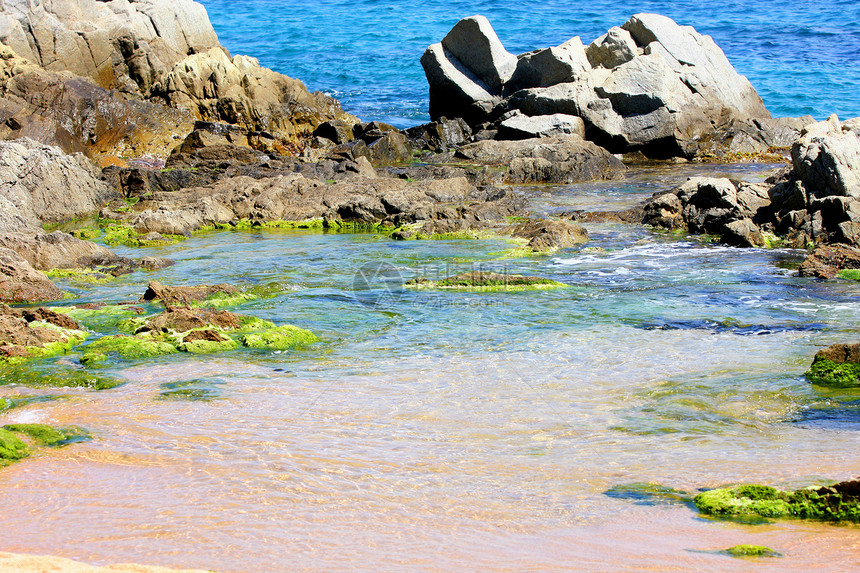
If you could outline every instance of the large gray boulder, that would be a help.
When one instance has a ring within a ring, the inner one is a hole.
[[[147,92],[153,81],[167,69],[187,56],[220,45],[204,7],[193,0],[60,0],[4,0],[0,5],[0,41],[25,58],[49,71],[69,71],[77,75],[89,78],[103,88]]]
[[[700,142],[718,126],[740,121],[755,127],[753,120],[768,120],[771,116],[749,81],[734,70],[723,52],[710,37],[657,14],[637,14],[622,26],[614,28],[585,48],[577,37],[559,46],[518,55],[516,69],[507,81],[502,74],[494,74],[504,81],[500,91],[485,80],[477,65],[458,67],[458,61],[451,53],[447,63],[459,72],[443,74],[438,58],[445,55],[444,42],[428,49],[423,61],[431,93],[431,117],[436,118],[441,115],[462,117],[474,124],[496,119],[503,114],[515,109],[529,116],[576,115],[584,121],[588,138],[614,152],[641,151],[653,157],[694,156],[699,150]],[[489,45],[487,38],[493,38],[493,53],[502,53],[503,49],[487,26],[459,25],[455,26],[462,46],[464,34],[470,33],[475,46]],[[484,49],[483,70],[493,60]]]
[[[860,199],[860,135],[849,126],[841,124],[836,116],[832,116],[826,121],[813,124],[806,127],[792,147],[792,164],[795,176],[803,185],[811,197],[821,198],[833,195]]]
[[[434,120],[445,116],[460,117],[476,122],[490,115],[495,104],[499,102],[503,86],[512,76],[517,66],[517,58],[505,50],[488,20],[483,15],[461,19],[441,41],[428,47],[420,60],[430,84],[430,113]]]

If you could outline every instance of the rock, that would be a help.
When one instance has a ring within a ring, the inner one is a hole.
[[[669,229],[685,229],[695,233],[706,233],[719,235],[726,244],[737,246],[766,246],[766,241],[755,221],[771,208],[767,186],[735,181],[724,178],[711,178],[695,177],[669,192],[655,194],[644,206],[643,223]]]
[[[422,277],[408,280],[404,286],[408,288],[423,289],[447,289],[471,291],[508,291],[541,290],[552,288],[567,287],[564,283],[541,277],[499,273],[483,271],[470,271],[435,281]]]
[[[485,62],[498,61],[486,54],[505,51],[483,19],[480,27],[458,23],[455,29],[461,38],[468,29],[478,46],[493,45],[492,49],[479,50],[482,64],[463,65],[453,52],[445,51],[445,41],[430,47],[422,59],[431,92],[430,116],[462,117],[474,127],[516,109],[527,116],[572,115],[583,119],[587,138],[617,153],[640,151],[652,158],[693,157],[699,152],[700,144],[718,126],[744,121],[759,140],[785,140],[780,127],[764,124],[771,116],[747,79],[737,73],[712,39],[661,15],[637,14],[621,27],[612,29],[585,50],[577,37],[560,46],[519,55],[516,68],[508,81],[501,72],[486,77],[477,69],[494,68]],[[719,140],[708,140],[709,153],[725,151],[716,148]],[[518,134],[499,130],[500,138]],[[497,88],[496,77],[501,81],[501,91]],[[740,137],[735,148],[742,149]]]
[[[506,96],[522,89],[541,87],[546,87],[561,83],[572,82],[584,77],[592,70],[585,50],[579,37],[575,37],[559,46],[536,50],[519,56],[514,74],[504,87]]]
[[[355,138],[353,130],[353,124],[342,120],[332,120],[321,123],[314,131],[312,135],[325,138],[330,140],[336,144],[344,144],[350,142]]]
[[[584,140],[585,135],[585,126],[583,121],[580,117],[563,114],[558,114],[543,116],[528,116],[521,114],[517,114],[499,123],[499,138],[512,140],[519,139],[529,139],[539,137],[550,137],[560,135],[575,135]]]
[[[612,27],[606,34],[598,38],[587,47],[586,54],[591,67],[603,67],[609,69],[615,68],[631,60],[642,53],[642,49],[638,47],[633,38],[627,30],[617,27]]]
[[[341,110],[337,101],[321,93],[310,94],[301,82],[260,66],[256,59],[246,56],[230,57],[223,48],[216,47],[203,52],[189,56],[176,64],[154,84],[151,91],[152,97],[163,101],[172,107],[187,109],[200,120],[235,124],[249,130],[261,130],[277,134],[287,140],[297,142],[303,137],[312,133],[321,124],[327,121],[338,120],[354,123],[356,119]]]
[[[816,121],[810,116],[795,118],[779,118],[743,120],[734,120],[719,126],[711,134],[706,134],[699,139],[697,154],[702,160],[713,157],[732,160],[741,159],[747,156],[760,156],[764,154],[774,154],[789,150],[805,126]]]
[[[9,249],[16,252],[34,268],[45,271],[55,269],[70,269],[117,264],[124,261],[103,246],[87,241],[78,239],[66,233],[58,231],[48,233],[38,230],[29,232],[0,234],[0,248]]]
[[[590,142],[582,141],[574,137],[554,137],[513,141],[501,141],[489,140],[472,143],[458,149],[456,155],[461,158],[481,163],[509,166],[506,179],[509,183],[543,182],[571,183],[599,179],[609,179],[623,172],[625,168],[619,159]]]
[[[81,331],[77,328],[57,327],[46,327],[38,322],[39,313],[35,313],[30,316],[33,320],[16,315],[15,311],[4,306],[0,310],[0,357],[21,357],[21,358],[56,355],[70,350],[72,346],[81,342],[87,337],[86,333]],[[49,311],[42,315],[56,319],[55,315]],[[69,319],[65,323],[77,326],[73,320]]]
[[[698,494],[693,501],[697,509],[704,514],[731,519],[744,518],[763,518],[767,519],[782,518],[808,519],[830,521],[860,522],[860,481],[847,481],[828,486],[814,486],[789,492],[762,485],[744,485],[717,488]]]
[[[547,220],[532,220],[519,224],[512,232],[512,237],[528,240],[526,247],[534,252],[544,254],[550,254],[564,248],[568,248],[588,241],[588,234],[585,228],[580,225],[566,221],[545,219]]]
[[[142,301],[160,300],[166,307],[194,302],[204,301],[220,294],[227,295],[234,295],[240,292],[237,288],[228,284],[187,286],[166,286],[157,281],[150,281],[147,289],[141,298]]]
[[[102,88],[87,79],[75,76],[68,72],[48,72],[18,56],[7,47],[0,44],[0,117],[8,118],[0,124],[0,139],[31,138],[47,145],[57,146],[67,153],[83,152],[92,157],[104,159],[117,157],[136,158],[150,154],[163,156],[193,127],[193,118],[189,113],[148,102],[125,97],[120,93]]]
[[[491,93],[498,94],[502,92],[502,87],[512,76],[518,64],[517,58],[505,50],[489,22],[485,17],[478,15],[460,20],[442,40],[441,45],[452,60],[460,64],[478,79],[481,85],[485,86]]]
[[[820,198],[835,195],[856,198],[860,198],[860,135],[855,131],[842,125],[836,116],[832,116],[829,120],[807,126],[792,147],[791,153],[794,177],[801,182],[811,197]]]
[[[63,292],[50,281],[45,274],[34,269],[26,260],[13,250],[6,248],[0,248],[0,302],[9,303],[15,303],[59,300],[63,298]]]
[[[137,232],[186,233],[208,226],[235,224],[259,225],[274,224],[327,226],[335,229],[345,225],[373,225],[388,224],[396,226],[440,219],[461,221],[464,225],[482,228],[498,222],[522,209],[522,200],[514,191],[492,188],[476,189],[464,178],[418,181],[411,182],[392,178],[366,179],[355,177],[327,184],[295,174],[258,179],[236,177],[220,181],[212,185],[166,193],[157,192],[144,204],[137,204],[128,214]]]
[[[845,388],[860,387],[860,343],[854,344],[836,344],[816,352],[811,368],[804,374],[810,382],[817,385]]]
[[[800,265],[799,272],[800,277],[811,277],[825,279],[831,279],[837,276],[841,270],[851,270],[860,269],[860,249],[844,245],[823,245],[815,248]]]
[[[99,170],[82,154],[66,155],[58,148],[43,145],[30,139],[25,138],[15,141],[0,141],[0,196],[14,204],[19,215],[30,222],[31,226],[47,223],[63,222],[97,213],[106,202],[117,197],[116,193],[99,179]]]
[[[208,308],[168,307],[165,311],[145,320],[143,325],[136,330],[135,334],[151,332],[185,332],[195,329],[204,329],[212,327],[228,330],[237,329],[241,327],[241,317],[228,311]],[[211,340],[217,342],[223,342],[223,340]]]
[[[93,80],[102,88],[146,92],[155,77],[188,55],[218,46],[218,40],[203,6],[191,0],[142,0],[122,1],[71,0],[35,2],[25,0],[6,0],[0,23],[0,40],[24,57],[49,71],[67,71]]]
[[[437,121],[407,129],[404,133],[414,148],[430,150],[440,154],[465,144],[473,132],[468,124],[462,118],[449,119],[442,117]]]

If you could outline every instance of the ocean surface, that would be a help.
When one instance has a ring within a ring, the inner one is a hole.
[[[643,0],[639,2],[563,0],[424,1],[358,0],[203,0],[220,40],[231,52],[256,56],[266,66],[303,81],[312,90],[321,90],[340,99],[345,109],[365,120],[382,120],[404,128],[429,120],[427,84],[418,59],[429,44],[439,41],[460,18],[480,13],[488,18],[508,51],[516,54],[561,43],[577,35],[587,44],[639,11],[661,13],[713,37],[739,71],[750,79],[774,117],[810,115],[822,120],[835,112],[842,119],[860,116],[860,24],[860,3],[855,0],[745,0]]]

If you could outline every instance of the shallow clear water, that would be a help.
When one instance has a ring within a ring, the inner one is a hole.
[[[843,119],[860,116],[860,104],[855,87],[860,81],[860,4],[854,0],[813,1],[757,0],[642,0],[636,3],[617,0],[596,3],[579,0],[464,1],[460,0],[428,0],[410,3],[388,0],[245,0],[202,0],[222,43],[233,52],[257,56],[263,65],[304,81],[311,90],[322,90],[341,99],[345,109],[366,120],[383,120],[403,128],[427,121],[428,88],[418,59],[429,44],[439,41],[459,19],[479,13],[488,17],[507,50],[516,54],[561,43],[578,34],[586,44],[639,12],[659,12],[714,38],[738,71],[750,79],[774,117],[812,115],[821,120],[835,112]]]
[[[801,376],[818,347],[854,338],[860,315],[857,283],[797,279],[790,269],[802,255],[792,250],[739,250],[620,224],[593,224],[589,243],[553,256],[506,260],[498,254],[512,246],[504,241],[394,242],[378,235],[272,231],[210,233],[171,247],[120,252],[173,257],[178,264],[162,271],[130,275],[82,294],[82,301],[135,300],[153,278],[171,284],[278,282],[283,294],[243,305],[237,311],[312,329],[323,341],[305,350],[280,353],[245,351],[206,357],[179,355],[109,368],[130,383],[107,392],[63,391],[67,398],[10,411],[1,420],[83,425],[96,437],[0,471],[4,550],[55,554],[102,563],[124,561],[231,571],[334,570],[748,570],[751,563],[710,552],[746,542],[769,546],[785,557],[754,564],[766,571],[853,570],[860,561],[858,528],[799,522],[752,525],[706,520],[684,505],[647,506],[603,494],[618,483],[653,482],[689,491],[739,481],[791,487],[856,477],[860,422],[860,391],[822,391]],[[574,207],[609,209],[635,203],[654,191],[655,181],[668,186],[689,174],[685,168],[635,171],[625,180],[576,186],[524,188],[538,212]],[[400,288],[403,279],[478,268],[551,277],[570,287],[531,293],[469,293],[414,291]],[[5,386],[0,395],[44,394],[38,390]],[[181,399],[182,389],[198,389],[205,400]],[[753,165],[748,178],[763,176]]]

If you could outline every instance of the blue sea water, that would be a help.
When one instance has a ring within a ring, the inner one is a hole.
[[[439,41],[460,18],[480,13],[488,17],[508,51],[518,53],[558,44],[578,34],[586,44],[637,12],[659,12],[715,38],[736,68],[750,79],[774,116],[797,116],[809,114],[822,119],[835,112],[843,119],[860,115],[860,2],[856,0],[641,0],[635,3],[622,0],[424,0],[417,2],[382,0],[202,0],[223,45],[235,54],[247,54],[259,58],[261,64],[303,81],[312,90],[321,90],[340,99],[345,109],[366,120],[383,120],[403,128],[428,121],[428,92],[419,59],[427,45]]]

